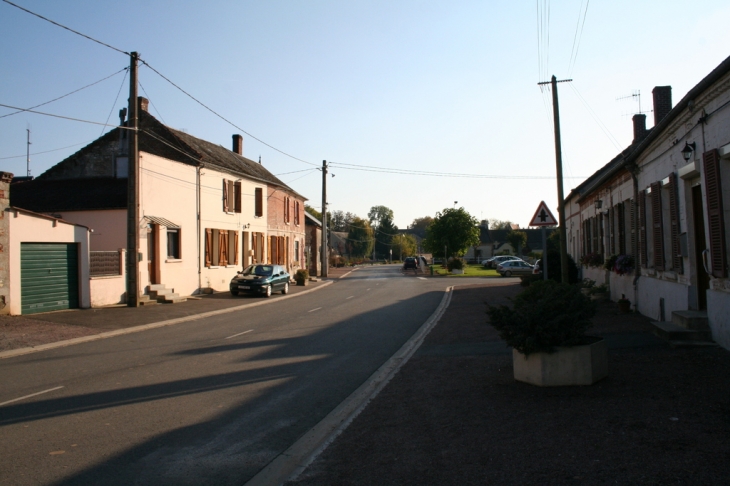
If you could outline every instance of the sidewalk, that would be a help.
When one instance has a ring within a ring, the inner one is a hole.
[[[272,303],[286,297],[278,293],[267,299],[256,296],[243,295],[235,297],[228,292],[218,292],[213,294],[188,297],[188,301],[175,304],[159,304],[131,308],[123,305],[99,308],[83,309],[34,314],[26,316],[0,316],[0,352],[29,347],[36,347],[41,345],[140,326],[253,304]],[[317,282],[310,282],[305,286],[291,285],[288,297],[319,288],[332,282],[352,269],[330,269],[328,279],[321,279]]]
[[[649,319],[639,315],[619,315],[613,303],[601,304],[590,334],[602,336],[609,342],[609,377],[594,385],[583,387],[541,388],[513,381],[510,351],[486,321],[484,300],[496,305],[521,291],[519,285],[506,283],[499,287],[477,285],[456,288],[449,308],[420,349],[381,392],[331,445],[291,485],[477,484],[728,484],[730,480],[730,352],[718,347],[673,349],[652,334]]]

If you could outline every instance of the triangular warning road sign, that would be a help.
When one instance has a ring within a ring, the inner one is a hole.
[[[545,202],[543,200],[538,207],[533,217],[528,226],[554,226],[558,225],[558,223],[553,215],[548,208]]]

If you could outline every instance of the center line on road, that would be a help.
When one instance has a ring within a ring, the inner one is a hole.
[[[43,394],[63,388],[65,387],[63,386],[59,386],[54,388],[53,388],[39,392],[28,395],[7,401],[0,403],[0,407],[1,406],[29,398]]]
[[[370,291],[372,289],[369,288],[367,289],[366,290],[366,291]]]
[[[355,296],[350,296],[345,299],[347,300],[352,298]]]
[[[235,337],[252,332],[253,332],[253,329],[252,329],[240,333],[229,336],[223,339],[229,339]]]
[[[310,313],[321,309],[323,307],[319,307],[308,311]]]

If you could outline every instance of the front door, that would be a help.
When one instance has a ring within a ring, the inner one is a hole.
[[[157,265],[157,234],[159,226],[157,225],[151,225],[151,227],[148,231],[147,238],[148,245],[147,248],[147,258],[149,281],[150,284],[158,284]]]
[[[698,305],[700,310],[707,310],[707,298],[706,294],[710,287],[710,278],[704,267],[702,254],[707,248],[705,236],[705,230],[702,199],[701,185],[697,185],[692,188],[692,209],[694,228],[695,251],[694,252],[694,264],[697,269]]]

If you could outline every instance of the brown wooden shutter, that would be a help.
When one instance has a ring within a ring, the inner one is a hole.
[[[604,214],[600,213],[598,219],[599,244],[598,253],[602,255],[606,254],[605,253],[604,248],[605,242],[604,244],[605,228],[605,219]]]
[[[300,205],[299,201],[295,201],[295,213],[294,217],[295,221],[295,225],[297,225],[297,227],[300,223]]]
[[[615,231],[616,223],[615,225],[616,213],[616,208],[612,206],[609,210],[609,229],[608,233],[609,237],[609,254],[612,255],[616,254],[616,242]]]
[[[242,212],[242,186],[240,181],[236,181],[234,187],[234,210],[237,214]]]
[[[228,233],[224,230],[219,230],[219,266],[227,266],[227,239]]]
[[[234,254],[235,256],[234,261],[234,265],[239,265],[239,254],[242,253],[238,250],[239,248],[239,232],[235,230],[234,235]]]
[[[639,194],[639,205],[640,243],[639,247],[640,259],[641,266],[647,267],[648,265],[647,231],[646,224],[646,191],[642,190]]]
[[[598,246],[598,218],[594,216],[592,223],[592,246],[593,252],[597,252],[599,247]]]
[[[228,184],[226,179],[223,179],[223,195],[222,200],[223,198],[223,210],[224,212],[228,212]]]
[[[588,220],[584,220],[583,223],[583,235],[582,233],[583,252],[582,250],[583,255],[587,255],[589,252],[587,234],[588,236]]]
[[[671,254],[672,270],[682,273],[682,260],[680,244],[680,232],[679,209],[678,186],[678,179],[676,173],[669,174],[669,183],[668,187],[669,193],[670,219],[671,229],[670,227],[671,243]]]
[[[259,239],[259,234],[254,232],[252,240],[253,259],[252,263],[258,263],[258,259]]]
[[[211,257],[213,252],[212,229],[206,227],[205,231],[206,233],[205,240],[205,266],[210,268],[211,264]]]
[[[255,216],[259,217],[263,216],[263,193],[262,188],[255,188]]]
[[[636,198],[628,200],[630,216],[630,243],[631,249],[630,251],[633,256],[636,257],[637,248],[636,245],[637,241],[636,228],[636,217],[635,204]]]
[[[622,202],[617,205],[618,217],[617,216],[618,222],[618,253],[623,255],[627,254],[626,247],[625,209],[625,204]]]
[[[652,214],[653,257],[655,270],[664,271],[664,252],[663,229],[662,213],[661,194],[661,182],[656,182],[651,184]]]
[[[720,159],[718,151],[714,149],[703,154],[706,199],[708,220],[709,242],[711,261],[710,269],[713,276],[719,278],[725,278],[727,274],[727,259],[721,182]]]

